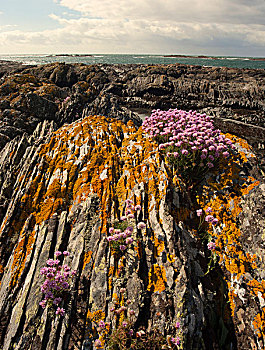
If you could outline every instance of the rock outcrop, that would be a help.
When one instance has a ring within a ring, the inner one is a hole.
[[[98,327],[100,320],[109,325],[100,342],[107,345],[112,333],[128,318],[136,331],[142,329],[147,333],[156,329],[164,339],[164,346],[169,346],[165,336],[179,337],[181,349],[258,349],[264,346],[264,279],[263,249],[264,217],[263,208],[265,187],[260,180],[254,155],[247,143],[230,135],[238,150],[228,163],[208,176],[196,190],[186,190],[158,151],[157,144],[148,138],[130,122],[126,125],[121,121],[95,116],[91,116],[62,127],[55,131],[53,122],[42,122],[31,137],[15,138],[6,145],[0,154],[2,166],[0,170],[2,207],[0,236],[1,268],[0,306],[1,320],[1,349],[92,349],[101,331]],[[63,260],[78,272],[71,286],[71,294],[62,302],[66,312],[64,318],[43,310],[39,304],[42,298],[40,270],[57,250],[67,250],[71,255]],[[108,230],[124,213],[126,198],[143,207],[135,219],[146,223],[145,230],[139,230],[133,222],[133,242],[125,252],[117,254],[107,240]],[[211,266],[211,254],[203,242],[197,227],[196,209],[211,206],[223,230],[217,234],[216,262]]]
[[[124,121],[132,119],[138,127],[141,123],[138,114],[150,113],[151,109],[163,109],[176,108],[197,110],[221,118],[229,119],[265,128],[264,81],[265,75],[264,70],[257,70],[191,66],[178,64],[174,65],[99,65],[69,64],[57,63],[34,67],[29,67],[13,63],[0,65],[1,84],[0,89],[0,121],[1,125],[0,147],[16,135],[22,132],[32,133],[39,122],[45,119],[55,120],[59,127],[65,122],[71,122],[81,117],[89,114],[106,115],[119,118]],[[248,137],[248,129],[245,128],[243,137]],[[8,127],[16,127],[10,134]],[[45,106],[47,116],[43,115]]]
[[[55,64],[36,67],[21,68],[13,74],[1,72],[0,168],[0,348],[4,350],[17,349],[54,350],[103,348],[112,350],[125,348],[144,349],[225,349],[256,350],[265,348],[265,326],[264,223],[265,186],[256,150],[262,149],[264,130],[262,118],[264,111],[264,73],[260,71],[246,71],[178,66],[92,66]],[[249,126],[243,121],[215,117],[214,122],[236,146],[233,153],[193,186],[187,186],[154,141],[145,134],[140,126],[141,120],[136,112],[142,109],[182,106],[186,107],[190,108],[220,110],[239,107],[250,115]],[[40,271],[58,250],[71,253],[59,256],[57,264],[67,264],[75,272],[67,293],[63,294],[59,306],[66,311],[62,317],[53,304],[42,308],[40,303],[44,296]],[[196,213],[198,209],[206,212],[207,207],[212,207],[212,214],[218,221],[218,227],[203,225]],[[112,227],[128,233],[129,240],[124,247],[125,237],[115,243],[110,240],[110,231]],[[122,218],[128,210],[128,200],[140,208],[130,219],[128,231]],[[207,236],[213,237],[216,245],[213,252],[207,245]],[[234,134],[247,135],[255,149],[245,140]],[[259,115],[261,122],[255,124],[254,115]],[[220,94],[211,93],[214,85]]]

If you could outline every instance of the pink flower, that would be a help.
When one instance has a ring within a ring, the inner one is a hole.
[[[62,316],[66,315],[65,314],[65,310],[63,308],[59,308],[59,306],[56,311],[56,314]]]
[[[135,208],[136,211],[140,211],[141,209],[141,205],[136,205]]]
[[[124,245],[120,245],[119,247],[121,251],[122,251],[126,250],[126,246]]]
[[[213,225],[216,225],[218,223],[218,219],[216,218],[214,218],[212,222]]]
[[[175,326],[178,330],[180,327],[180,322],[177,321],[175,325]]]
[[[143,222],[139,222],[137,226],[137,228],[141,230],[145,228],[146,226],[147,225]]]
[[[184,149],[180,152],[184,155],[188,155],[189,152],[185,149]]]
[[[180,338],[178,337],[174,338],[173,336],[171,339],[171,342],[175,345],[180,345]]]
[[[41,300],[43,301],[39,302],[39,305],[44,309],[46,306],[47,301],[45,300]]]
[[[63,254],[65,256],[69,256],[71,254],[67,251],[64,251]]]
[[[58,297],[54,299],[53,304],[55,305],[59,305],[59,304],[62,300],[62,298],[60,297]]]
[[[109,233],[112,234],[114,233],[114,228],[112,227],[109,228]]]
[[[133,238],[131,237],[126,238],[126,242],[125,240],[126,244],[129,244],[133,243]]]
[[[55,264],[55,263],[53,259],[48,259],[47,261],[47,265],[52,266]]]
[[[124,322],[123,320],[122,325],[124,328],[127,327],[128,324],[125,320]]]
[[[212,222],[214,219],[215,218],[211,215],[207,215],[205,218],[205,221],[208,222]]]
[[[132,214],[128,214],[127,216],[129,219],[133,219],[134,218],[134,214],[130,213]]]
[[[102,344],[100,340],[98,339],[97,338],[94,344],[95,347],[97,348],[101,348],[102,346]]]
[[[215,243],[211,241],[211,243],[210,241],[207,245],[207,248],[210,250],[214,250],[216,248],[216,244]]]
[[[208,213],[211,213],[212,212],[212,208],[210,207],[209,207],[205,210],[207,214]]]
[[[100,320],[98,324],[99,327],[103,329],[104,327],[105,329],[105,322],[102,320]]]
[[[196,209],[197,216],[201,216],[203,214],[203,210],[201,209],[197,210]]]
[[[123,221],[127,220],[127,217],[125,216],[121,216],[120,219],[120,221]]]
[[[40,274],[43,275],[47,274],[48,270],[48,268],[46,267],[44,267],[40,269]]]
[[[56,257],[60,256],[62,253],[61,251],[56,251],[55,254]]]

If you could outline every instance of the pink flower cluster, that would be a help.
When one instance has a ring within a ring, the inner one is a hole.
[[[218,219],[216,218],[212,215],[206,215],[204,219],[207,222],[213,224],[211,225],[216,225],[218,223]],[[203,215],[203,211],[202,209],[198,209],[197,211],[196,209],[197,216],[200,217]],[[209,207],[205,210],[207,214],[208,213],[211,213],[212,211],[213,210]]]
[[[176,346],[180,345],[180,338],[178,337],[174,338],[173,336],[170,340],[171,340],[172,344],[176,345]]]
[[[216,246],[215,242],[210,241],[209,243],[208,241],[207,247],[209,250],[213,250],[217,247]]]
[[[208,214],[212,212],[212,208],[211,207],[207,207],[209,208],[206,208],[205,213],[209,215],[205,215],[204,213],[203,210],[204,209],[200,209],[196,210],[197,216],[200,217],[200,221],[202,217],[204,215],[206,216],[204,218],[205,221],[212,224],[213,226],[217,225],[218,221],[218,219],[213,216],[214,215]],[[215,242],[211,241],[209,243],[208,241],[207,247],[209,250],[213,250],[217,247],[216,246]],[[201,220],[200,223],[199,228],[202,222]]]
[[[115,244],[120,246],[119,247],[120,251],[125,251],[127,248],[127,246],[133,243],[132,233],[133,231],[133,226],[127,226],[125,230],[122,231],[122,230],[118,228],[110,227],[109,230],[110,236],[107,237],[107,241],[110,242],[117,243]],[[134,206],[132,201],[128,199],[126,201],[125,215],[120,217],[120,221],[125,222],[135,218],[135,212],[137,211],[141,211],[141,206],[139,205]],[[142,230],[146,227],[145,223],[141,222],[137,223],[137,228]]]
[[[198,166],[208,169],[213,168],[218,159],[229,156],[228,148],[233,148],[232,142],[223,135],[219,129],[215,129],[210,117],[193,111],[186,111],[175,109],[171,109],[167,111],[163,111],[159,110],[153,110],[151,116],[145,119],[142,126],[144,131],[159,142],[159,150],[165,152],[170,161],[176,163],[180,170],[187,169],[188,166],[192,169]]]
[[[43,310],[47,306],[52,306],[57,307],[56,312],[57,316],[58,315],[64,316],[65,310],[59,307],[59,305],[62,301],[65,293],[69,292],[70,288],[70,281],[76,273],[76,271],[70,269],[70,267],[66,264],[62,265],[58,258],[61,256],[69,256],[69,251],[60,252],[62,251],[55,251],[55,259],[47,259],[47,266],[40,269],[40,274],[46,278],[44,282],[41,287],[41,291],[45,294],[44,299],[39,303]]]

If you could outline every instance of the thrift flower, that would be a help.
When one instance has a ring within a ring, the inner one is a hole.
[[[203,214],[203,210],[201,209],[197,210],[196,211],[198,217],[199,217]]]
[[[43,301],[39,302],[39,304],[44,310],[46,306],[46,304],[47,301],[45,300],[41,300]]]
[[[102,320],[100,320],[98,324],[99,327],[103,329],[104,327],[105,329],[105,322]]]
[[[147,225],[143,222],[139,222],[137,226],[137,228],[141,230],[145,228],[146,226]]]
[[[205,221],[208,222],[212,222],[214,219],[215,218],[211,215],[207,215],[205,218]]]
[[[175,325],[175,326],[178,330],[180,327],[180,322],[177,321]]]
[[[56,314],[62,316],[66,315],[65,314],[65,310],[63,308],[59,308],[59,306],[56,311]]]
[[[214,250],[216,248],[216,244],[215,243],[211,241],[211,243],[210,241],[207,245],[207,248],[210,250]]]

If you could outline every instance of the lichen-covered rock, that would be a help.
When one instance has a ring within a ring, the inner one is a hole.
[[[224,119],[235,120],[263,128],[263,135],[265,126],[264,87],[264,70],[237,69],[222,67],[209,67],[191,66],[178,64],[172,65],[95,65],[57,63],[30,67],[12,63],[1,63],[0,68],[0,76],[2,76],[0,83],[0,133],[7,135],[1,129],[5,126],[12,126],[31,134],[44,116],[42,107],[47,106],[47,118],[55,121],[60,127],[66,122],[71,122],[89,114],[105,115],[126,121],[131,119],[138,126],[142,123],[136,112],[140,114],[148,113],[154,108],[166,109],[180,107],[187,110],[195,109],[215,116],[225,128],[230,127],[230,122]],[[264,149],[264,141],[255,137],[249,139],[249,129],[246,125],[242,125],[239,136],[244,136],[256,148],[260,150]],[[9,138],[0,137],[0,148],[7,142]],[[35,104],[40,99],[40,106]]]
[[[0,173],[1,188],[0,200],[3,205],[0,227],[1,284],[0,289],[0,341],[2,349],[93,349],[98,337],[106,350],[111,342],[110,336],[126,322],[130,322],[135,333],[140,330],[148,333],[157,330],[164,339],[164,348],[175,348],[170,339],[179,337],[179,349],[259,349],[264,347],[264,287],[263,239],[264,229],[263,214],[264,188],[253,152],[246,142],[229,134],[237,149],[234,155],[206,177],[196,189],[186,188],[158,150],[158,146],[130,121],[126,124],[119,120],[105,117],[89,116],[70,124],[66,124],[52,133],[56,126],[47,122],[40,124],[31,138],[17,138],[7,144],[0,153],[1,164]],[[55,314],[55,310],[42,309],[39,303],[42,298],[40,270],[57,250],[71,252],[63,260],[77,272],[72,282],[71,292],[61,303],[66,312],[64,317]],[[142,207],[131,221],[133,240],[126,250],[117,252],[108,241],[109,229],[125,214],[127,198]],[[210,207],[219,221],[219,231],[209,227],[206,233],[216,238],[215,263],[200,231],[196,210]],[[136,228],[141,221],[147,226],[142,229]],[[105,325],[104,332],[99,326],[101,320]]]

